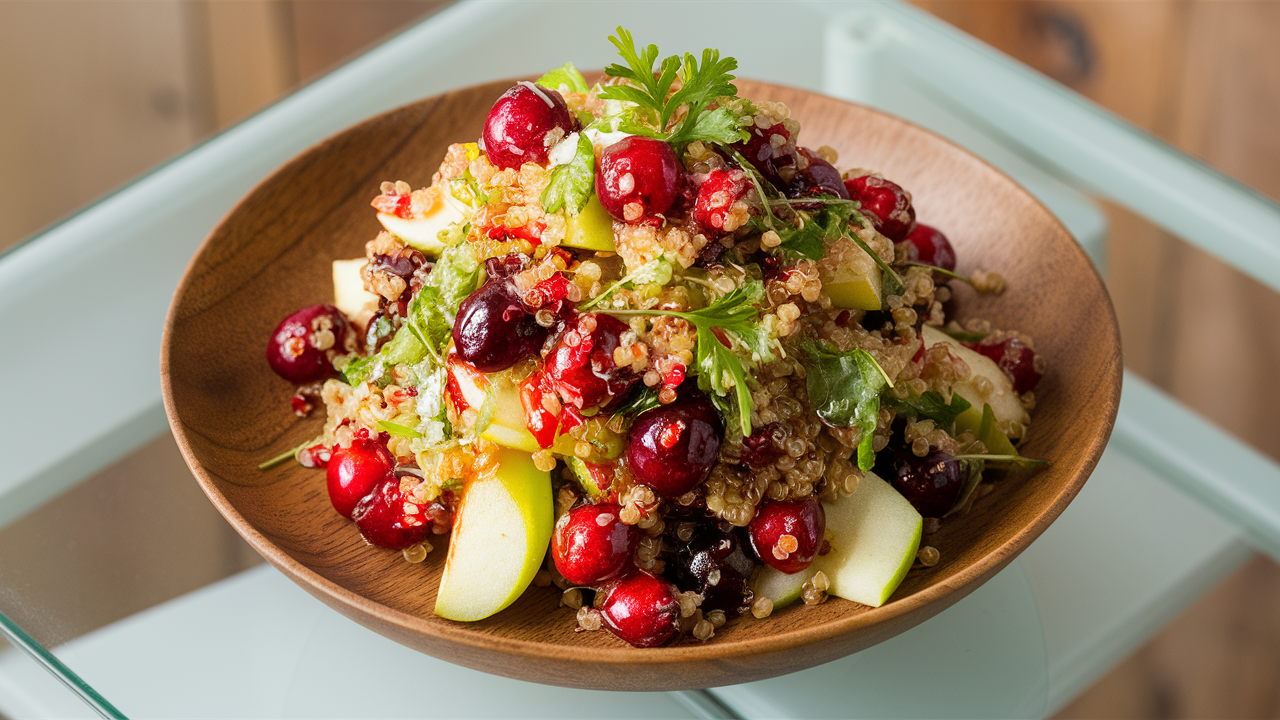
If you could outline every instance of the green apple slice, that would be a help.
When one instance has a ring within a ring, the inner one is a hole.
[[[439,193],[434,202],[423,214],[406,219],[393,214],[378,212],[377,218],[386,230],[413,247],[429,255],[438,256],[445,247],[438,235],[455,223],[466,221],[471,216],[465,211],[466,206],[452,196],[447,183],[441,183],[438,187]]]
[[[834,267],[825,262],[819,265],[822,288],[835,306],[849,309],[880,310],[882,305],[882,288],[881,271],[878,265],[865,251],[848,241],[844,241],[850,245],[845,251],[840,263]]]
[[[805,582],[812,578],[816,571],[812,566],[796,573],[790,574],[784,573],[768,565],[763,565],[758,569],[753,581],[752,588],[755,596],[769,598],[773,604],[774,609],[779,609],[794,602],[801,597],[803,586]]]
[[[613,219],[604,208],[597,196],[593,193],[582,211],[577,215],[568,214],[566,218],[566,236],[560,245],[564,246],[595,251],[616,252],[613,230]]]
[[[829,580],[831,594],[878,608],[893,594],[914,562],[922,533],[923,519],[913,506],[884,480],[869,472],[862,479],[854,494],[823,504],[826,515],[826,538],[831,546],[830,552],[817,558],[809,569],[824,572]]]
[[[965,347],[945,333],[926,324],[922,329],[922,338],[928,348],[941,343],[948,345],[951,351],[969,366],[972,375],[967,380],[955,383],[953,389],[978,410],[974,413],[964,414],[957,418],[957,428],[977,431],[977,425],[970,427],[972,420],[981,421],[981,409],[985,403],[991,406],[995,419],[1000,426],[1016,423],[1028,424],[1029,418],[1012,386],[1012,382],[996,363],[989,358]],[[985,378],[989,383],[990,390],[986,392],[979,391],[976,380],[980,377]]]
[[[364,282],[360,274],[361,269],[366,263],[366,258],[362,257],[348,260],[335,260],[332,264],[332,275],[334,286],[334,305],[349,318],[362,324],[376,313],[378,305],[378,296],[365,289]]]
[[[437,595],[435,613],[448,619],[460,621],[477,621],[497,613],[515,601],[531,583],[547,552],[553,525],[553,513],[550,474],[537,468],[529,454],[503,448],[498,455],[499,468],[492,477],[471,481],[464,491],[451,536],[448,553]]]
[[[530,453],[536,452],[542,449],[527,428],[518,386],[512,382],[509,370],[491,374],[485,374],[467,363],[456,355],[450,354],[447,361],[447,369],[453,381],[450,385],[450,391],[460,394],[461,404],[478,410],[483,406],[489,393],[494,393],[495,413],[488,427],[481,433],[481,437],[502,446]]]

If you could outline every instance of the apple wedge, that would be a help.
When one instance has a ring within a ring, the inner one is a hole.
[[[1011,423],[1028,424],[1030,419],[1008,377],[994,361],[964,346],[937,328],[926,325],[922,327],[922,338],[928,348],[940,344],[946,344],[952,352],[969,366],[972,375],[967,380],[953,384],[954,389],[977,410],[957,418],[958,428],[976,431],[977,427],[969,427],[969,423],[981,420],[982,408],[985,403],[990,405],[996,421],[1001,428]],[[988,381],[990,390],[985,392],[979,390],[977,380],[980,376]]]
[[[470,482],[464,491],[451,536],[447,558],[438,591],[435,614],[458,621],[477,621],[497,613],[515,601],[529,585],[546,555],[553,526],[553,513],[550,473],[537,469],[528,453],[503,448],[498,454],[499,468],[492,477]]]
[[[361,268],[367,263],[366,258],[362,257],[348,260],[335,260],[332,264],[332,275],[334,286],[334,305],[351,320],[363,328],[378,310],[378,296],[365,289],[363,280],[360,274]]]
[[[386,230],[413,247],[431,256],[438,256],[444,247],[438,236],[454,223],[466,221],[470,216],[466,205],[452,197],[447,183],[442,183],[436,186],[438,192],[432,195],[434,202],[419,215],[406,219],[393,214],[379,212],[376,217]]]
[[[828,258],[818,265],[823,289],[835,306],[849,309],[880,310],[882,302],[882,289],[881,270],[874,260],[863,250],[850,240],[842,239],[833,244]]]
[[[532,434],[528,431],[518,386],[511,381],[509,370],[491,374],[484,374],[451,352],[446,362],[449,379],[448,389],[456,405],[463,408],[474,408],[478,410],[483,406],[489,393],[494,395],[495,413],[488,427],[481,433],[481,437],[500,445],[529,453],[537,452],[542,449]]]
[[[566,237],[560,244],[563,246],[595,251],[616,252],[611,216],[606,211],[597,196],[593,193],[581,212],[576,215],[569,214],[566,219]]]

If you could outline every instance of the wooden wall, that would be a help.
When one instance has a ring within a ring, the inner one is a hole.
[[[158,0],[134,3],[0,3],[0,251],[214,132],[251,114],[379,39],[444,4],[430,1],[335,1],[245,0],[238,2]],[[1280,3],[1151,0],[1139,2],[917,0],[916,4],[1084,94],[1139,126],[1273,197],[1280,197],[1280,26]],[[1274,458],[1280,458],[1280,384],[1269,381],[1280,356],[1280,297],[1203,253],[1119,209],[1111,208],[1109,285],[1121,320],[1127,366]],[[1062,717],[1277,717],[1280,706],[1280,569],[1260,558],[1212,593],[1063,712]],[[122,503],[111,509],[115,524],[88,524],[85,536],[70,539],[47,518],[80,517],[109,495],[166,498],[184,473],[170,439],[156,442],[13,528],[0,532],[0,555],[46,546],[63,555],[54,562],[83,581],[62,580],[46,589],[51,603],[75,596],[75,587],[102,587],[103,548],[150,541],[129,527],[148,527],[149,518],[129,512],[144,503]],[[190,545],[214,549],[211,558],[155,557],[145,572],[77,626],[50,629],[51,635],[69,637],[215,579],[256,560],[198,495],[171,497],[174,526],[194,534]]]

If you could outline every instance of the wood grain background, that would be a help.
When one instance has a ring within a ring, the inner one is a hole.
[[[436,9],[441,3],[253,0],[236,3],[160,1],[144,3],[0,3],[0,240],[0,250],[94,199],[146,169],[261,107],[400,27]],[[920,1],[916,4],[1066,84],[1129,120],[1274,198],[1280,198],[1280,44],[1280,3],[1151,0],[1143,2]],[[1120,319],[1128,366],[1275,459],[1280,457],[1280,422],[1274,418],[1280,387],[1269,379],[1280,360],[1280,296],[1123,211],[1112,209],[1108,284]],[[1064,711],[1062,717],[1280,717],[1280,612],[1280,568],[1259,558],[1216,589]],[[94,523],[96,503],[167,492],[172,476],[186,473],[170,438],[162,438],[0,535],[0,552],[10,573],[40,580],[50,602],[67,602],[75,587],[110,587],[96,558],[109,546],[130,542],[129,523]],[[187,528],[217,555],[196,563],[155,557],[79,622],[47,631],[68,638],[258,561],[196,492],[171,498],[174,526]],[[49,558],[29,551],[39,546],[56,553],[59,580],[48,580]],[[84,532],[66,540],[68,516]],[[25,570],[7,562],[15,555],[32,559]],[[140,503],[120,502],[119,518]]]

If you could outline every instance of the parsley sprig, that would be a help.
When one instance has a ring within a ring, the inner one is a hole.
[[[651,133],[674,145],[686,144],[697,139],[726,143],[745,141],[748,134],[738,125],[737,118],[729,108],[722,106],[707,112],[711,104],[723,98],[735,98],[737,93],[731,72],[737,68],[737,61],[731,57],[721,58],[718,49],[704,49],[700,62],[692,53],[669,56],[656,65],[660,50],[653,43],[639,50],[631,33],[619,25],[616,37],[609,38],[627,65],[612,64],[604,70],[608,76],[624,79],[632,83],[611,85],[602,90],[600,97],[607,100],[617,100],[633,103],[635,114],[650,123],[657,132]],[[668,132],[668,126],[681,106],[687,106],[686,115],[677,127]],[[670,92],[678,77],[681,84],[678,90]]]
[[[751,415],[753,403],[742,358],[734,351],[734,347],[741,347],[753,363],[771,362],[775,357],[776,338],[759,322],[759,311],[756,306],[764,299],[764,283],[753,280],[731,291],[707,307],[689,311],[645,309],[603,311],[613,315],[663,315],[681,318],[693,325],[697,331],[695,363],[698,371],[699,387],[710,394],[722,413],[746,435],[751,433]],[[729,401],[731,391],[733,400]]]

